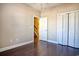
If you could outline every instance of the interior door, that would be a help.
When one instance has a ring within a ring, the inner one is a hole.
[[[62,34],[63,38],[62,36],[63,44],[63,45],[67,45],[68,43],[68,14],[63,14],[62,17]]]
[[[74,41],[75,37],[75,29],[74,31],[75,27],[75,13],[73,12],[74,13],[69,13],[69,36],[68,45],[74,47],[75,39]]]
[[[58,44],[63,44],[62,35],[62,14],[57,14],[57,40]]]
[[[35,47],[38,46],[39,42],[39,17],[35,16],[34,19],[34,45]]]

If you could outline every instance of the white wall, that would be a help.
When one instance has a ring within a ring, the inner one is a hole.
[[[21,43],[26,42],[32,41],[34,38],[34,21],[33,16],[37,15],[38,16],[39,16],[39,12],[36,11],[24,4],[0,4],[0,48],[1,48],[13,45]]]

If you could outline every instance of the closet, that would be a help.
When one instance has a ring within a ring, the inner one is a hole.
[[[79,48],[79,11],[71,11],[73,12],[69,12],[57,14],[57,40],[58,44],[71,46],[72,47]]]

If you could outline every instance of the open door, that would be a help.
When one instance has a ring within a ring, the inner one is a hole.
[[[35,16],[34,19],[34,46],[38,46],[39,42],[39,17]]]

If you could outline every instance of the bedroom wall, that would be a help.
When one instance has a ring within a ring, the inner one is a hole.
[[[35,15],[40,16],[40,13],[38,11],[34,10],[33,9],[28,7],[27,5],[23,4],[0,4],[0,48],[1,48],[14,45],[17,44],[25,42],[28,42],[33,40],[33,28],[34,30],[33,23],[33,16]],[[79,10],[79,4],[61,4],[61,5],[54,7],[49,8],[48,10],[44,10],[41,14],[41,16],[47,16],[48,18],[48,40],[53,41],[55,41],[56,43],[57,39],[57,14],[60,13],[72,11],[77,10]]]
[[[34,9],[31,8],[24,4],[9,4],[5,3],[7,4],[0,4],[0,48],[1,48],[14,45],[21,43],[26,42],[32,41],[34,38],[33,34],[34,28],[33,26],[34,24],[33,16],[39,16],[39,12],[34,10]]]
[[[41,15],[43,16],[47,16],[48,18],[48,40],[55,42],[57,42],[57,15],[58,13],[62,13],[76,10],[79,10],[79,4],[75,4],[74,3],[70,4],[62,4],[55,7],[52,7],[47,10],[44,10]]]

